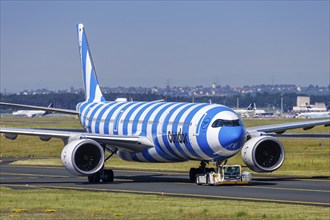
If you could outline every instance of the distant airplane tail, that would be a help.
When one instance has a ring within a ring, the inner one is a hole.
[[[78,36],[79,40],[79,48],[83,74],[85,93],[85,97],[86,101],[91,102],[100,102],[105,101],[105,98],[104,98],[100,89],[95,70],[91,54],[83,24],[78,24],[77,27]]]
[[[45,113],[43,115],[51,114],[53,112],[49,111],[45,111]],[[47,108],[53,108],[53,103],[50,103]]]
[[[256,110],[256,104],[253,102],[252,104],[251,102],[247,108],[247,110]]]

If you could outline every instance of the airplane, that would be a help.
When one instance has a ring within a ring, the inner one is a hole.
[[[22,117],[28,117],[28,118],[44,116],[48,114],[50,114],[50,112],[45,110],[17,110],[19,111],[14,111],[12,114],[12,115]],[[49,108],[52,108],[53,107],[53,103],[49,103],[51,104],[47,107]]]
[[[76,110],[54,109],[50,111],[69,113],[77,115],[84,130],[80,130],[56,129],[8,128],[0,127],[0,132],[7,138],[14,140],[19,135],[28,135],[37,136],[42,140],[46,141],[52,138],[59,138],[63,140],[65,145],[61,153],[61,161],[68,172],[78,176],[88,176],[88,183],[113,182],[114,176],[112,169],[105,169],[104,163],[115,154],[122,159],[128,161],[159,163],[169,163],[193,160],[200,162],[199,167],[190,169],[189,175],[190,181],[195,181],[198,174],[204,174],[213,168],[206,168],[206,163],[212,162],[218,170],[227,159],[241,152],[243,162],[252,170],[259,172],[271,172],[280,168],[284,161],[285,153],[283,144],[275,137],[268,135],[268,133],[282,133],[287,130],[299,128],[308,129],[318,125],[330,126],[330,120],[326,120],[288,123],[246,128],[237,113],[233,110],[223,105],[204,103],[165,102],[161,101],[143,102],[128,101],[124,99],[112,101],[106,101],[101,91],[93,63],[84,25],[78,23],[77,28],[80,55],[85,93],[85,101],[77,104]],[[39,109],[43,107],[31,106]],[[110,156],[105,156],[106,151]]]
[[[329,111],[327,112],[307,112],[301,113],[296,116],[296,118],[311,119],[327,118],[330,118],[330,113]]]
[[[259,115],[265,114],[265,111],[263,110],[258,110],[256,106],[256,103],[254,102],[252,103],[250,103],[248,107],[245,109],[234,109],[234,111],[242,117],[249,117]]]

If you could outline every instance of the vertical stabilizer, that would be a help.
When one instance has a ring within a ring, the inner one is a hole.
[[[105,101],[105,99],[102,94],[100,89],[95,70],[91,54],[83,24],[78,24],[77,27],[78,36],[79,40],[79,48],[82,67],[85,91],[85,95],[86,101],[93,102],[98,102]]]

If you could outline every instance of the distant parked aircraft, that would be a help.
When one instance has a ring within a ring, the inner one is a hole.
[[[306,113],[301,113],[296,116],[298,118],[310,119],[325,118],[330,118],[330,112],[304,112]]]
[[[253,117],[257,115],[261,115],[265,113],[265,111],[263,110],[258,110],[256,106],[256,103],[254,102],[252,103],[250,103],[248,107],[245,109],[234,109],[234,111],[242,117]]]
[[[17,110],[19,111],[14,111],[12,114],[15,116],[23,117],[27,117],[29,118],[43,116],[49,114],[50,114],[50,112],[45,110]],[[52,108],[53,107],[53,103],[49,103],[51,104],[47,107],[49,108]]]

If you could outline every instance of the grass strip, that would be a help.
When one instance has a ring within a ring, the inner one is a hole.
[[[72,190],[34,189],[35,190],[16,190],[0,187],[1,202],[0,213],[1,219],[11,219],[14,217],[21,219],[193,219],[280,219],[329,219],[329,207],[314,207],[298,205],[234,201],[222,200],[211,200],[205,199],[170,197],[159,195],[142,195],[119,193],[113,193],[91,192]]]

